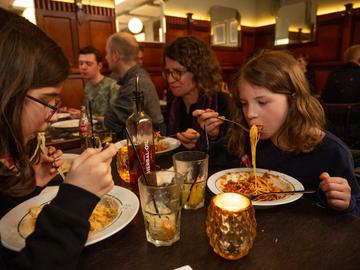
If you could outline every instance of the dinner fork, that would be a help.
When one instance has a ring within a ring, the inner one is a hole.
[[[259,194],[253,195],[255,194],[244,195],[247,197],[251,200],[254,200],[259,197],[265,195],[274,195],[291,194],[309,194],[318,192],[315,190],[294,190],[292,191],[287,191],[271,192],[267,192]]]
[[[228,119],[223,116],[218,116],[217,118],[221,120],[226,121],[233,124],[238,126],[244,130],[244,131],[249,132],[249,128],[246,127],[242,124]]]

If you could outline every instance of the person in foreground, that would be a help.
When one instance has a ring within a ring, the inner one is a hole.
[[[197,109],[201,109],[209,111],[217,111],[223,116],[227,116],[228,102],[229,98],[227,94],[220,91],[221,76],[220,71],[220,67],[213,52],[206,43],[199,39],[190,36],[178,38],[174,41],[166,46],[164,50],[163,63],[163,75],[169,87],[174,98],[169,101],[167,132],[170,136],[175,135],[186,149],[194,149],[199,148],[199,140],[201,133],[201,128],[191,113]],[[225,134],[225,126],[221,120],[215,121],[212,127],[207,129],[208,135],[212,139]]]
[[[282,172],[295,178],[301,182],[305,188],[318,190],[324,202],[332,209],[360,216],[360,189],[354,174],[353,160],[350,151],[343,142],[328,131],[324,130],[325,120],[323,108],[317,99],[313,97],[307,87],[306,78],[293,57],[286,52],[274,51],[263,51],[254,57],[242,68],[238,78],[237,87],[233,94],[236,104],[232,113],[232,119],[249,126],[256,125],[261,127],[261,136],[256,151],[256,161],[257,167]],[[228,151],[237,157],[236,163],[227,166],[237,167],[243,159],[251,155],[249,140],[249,135],[238,128],[232,128],[228,135]],[[211,117],[202,117],[203,112],[194,112],[202,126],[211,123]],[[313,199],[320,200],[315,194]],[[216,118],[216,112],[211,116]]]
[[[4,10],[0,9],[0,46],[0,109],[0,197],[18,197],[30,194],[38,184],[44,185],[57,173],[57,169],[61,164],[61,152],[53,149],[49,152],[50,156],[37,151],[37,134],[44,131],[52,120],[56,119],[56,112],[59,105],[57,101],[61,90],[63,81],[67,78],[69,66],[67,60],[59,47],[37,27],[23,18]],[[86,241],[90,226],[88,219],[101,196],[111,190],[113,186],[110,165],[113,156],[117,152],[112,144],[107,150],[88,149],[75,160],[63,183],[59,186],[59,190],[52,202],[44,207],[37,220],[35,230],[26,240],[26,245],[20,252],[5,257],[5,249],[0,246],[0,269],[76,269],[79,257]],[[0,199],[0,208],[5,207]]]

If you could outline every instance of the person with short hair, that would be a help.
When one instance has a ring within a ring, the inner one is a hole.
[[[69,65],[60,47],[42,31],[26,19],[0,8],[0,84],[0,210],[1,216],[27,198],[33,196],[58,173],[58,169],[62,164],[62,152],[50,147],[42,152],[40,147],[39,132],[44,132],[51,122],[56,120],[59,106],[59,98],[64,82],[68,78]],[[4,256],[4,248],[0,247],[0,269],[51,269],[68,270],[77,268],[78,261],[87,239],[90,227],[89,218],[96,205],[102,196],[112,189],[114,184],[111,173],[110,164],[116,152],[115,146],[111,145],[106,150],[92,149],[87,150],[74,160],[70,169],[53,200],[45,205],[37,218],[34,232],[27,237],[25,246],[20,252]]]
[[[321,95],[322,101],[329,103],[355,103],[360,102],[360,44],[349,47],[344,53],[344,63],[333,71],[329,76],[327,80],[326,85]]]
[[[309,84],[309,88],[312,95],[317,95],[316,88],[315,74],[312,69],[309,68],[309,55],[305,53],[301,53],[296,55],[296,59],[301,69],[302,69]]]
[[[119,75],[120,79],[118,83],[121,87],[118,94],[115,99],[113,99],[105,115],[104,123],[107,128],[117,133],[119,138],[125,138],[125,132],[124,134],[127,118],[133,113],[133,100],[136,84],[136,77],[139,76],[139,88],[144,94],[144,112],[149,115],[154,125],[154,129],[159,131],[164,135],[166,127],[163,116],[161,113],[159,99],[156,89],[148,73],[138,65],[138,56],[139,46],[133,35],[123,32],[112,34],[108,39],[106,45],[106,59],[109,65],[109,69]]]
[[[143,65],[143,62],[144,48],[142,45],[139,45],[139,48],[137,62],[140,67],[144,66]]]
[[[85,82],[84,93],[84,100],[83,105],[88,106],[90,101],[91,103],[92,113],[95,119],[101,122],[105,121],[104,120],[104,115],[106,111],[110,106],[110,102],[117,94],[119,90],[119,86],[114,79],[108,77],[101,74],[101,70],[103,66],[102,61],[102,56],[99,50],[91,46],[87,46],[79,50],[79,56],[78,60],[79,64],[79,70]],[[72,117],[79,118],[80,116],[80,110],[72,109],[67,110],[71,113]]]

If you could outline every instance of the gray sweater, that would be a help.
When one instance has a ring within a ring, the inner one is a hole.
[[[118,138],[124,138],[124,130],[127,118],[133,113],[133,107],[132,107],[135,88],[136,75],[139,75],[139,87],[144,93],[144,112],[149,115],[153,122],[155,130],[159,130],[164,134],[165,125],[163,116],[161,113],[158,95],[154,85],[149,76],[148,73],[137,65],[135,65],[128,70],[128,71],[118,82],[120,89],[117,96],[111,101],[110,106],[105,114],[104,124],[108,128],[118,134]]]

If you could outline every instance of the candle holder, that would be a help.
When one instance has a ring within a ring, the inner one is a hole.
[[[222,193],[213,197],[208,208],[206,223],[206,232],[210,240],[210,244],[214,251],[216,253],[226,259],[231,260],[237,260],[247,255],[253,244],[256,234],[256,227],[255,212],[250,200],[246,197],[240,194],[234,193]]]

